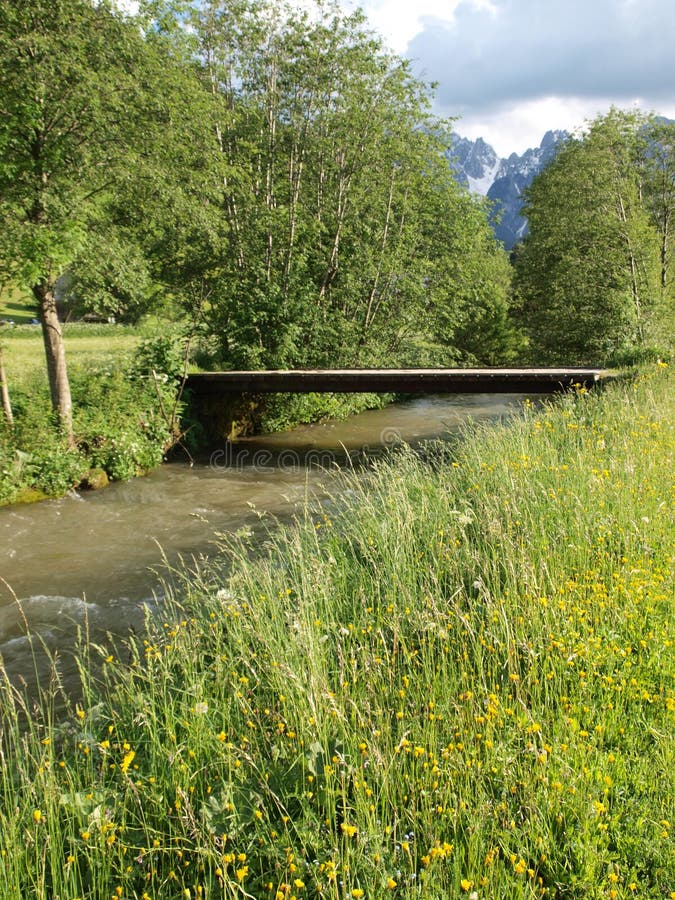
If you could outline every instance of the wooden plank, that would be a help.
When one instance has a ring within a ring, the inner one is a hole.
[[[323,392],[350,393],[360,392],[427,393],[547,393],[565,390],[577,385],[588,388],[600,381],[614,376],[609,370],[589,368],[497,368],[491,369],[396,369],[304,370],[236,371],[190,374],[186,385],[198,396],[225,394],[288,392],[295,393]]]

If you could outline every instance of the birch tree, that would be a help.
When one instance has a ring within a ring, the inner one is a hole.
[[[221,365],[236,367],[388,364],[414,357],[414,340],[426,334],[434,345],[449,344],[469,297],[459,256],[466,250],[492,258],[498,251],[489,241],[473,239],[487,230],[484,211],[457,187],[445,156],[450,140],[450,123],[437,121],[431,113],[429,87],[414,77],[407,62],[387,52],[367,27],[361,12],[346,16],[335,3],[317,4],[315,11],[302,13],[278,3],[244,0],[235,4],[208,0],[194,6],[192,24],[217,120],[213,136],[228,165],[218,200],[227,235],[211,265],[209,325],[221,341]]]
[[[671,338],[675,336],[672,332],[675,302],[675,276],[673,272],[673,247],[675,243],[675,123],[655,120],[650,122],[645,131],[646,145],[643,157],[644,202],[659,236],[659,282],[661,291],[660,304],[666,328],[670,328]]]

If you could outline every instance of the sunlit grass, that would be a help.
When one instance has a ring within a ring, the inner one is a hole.
[[[74,325],[65,327],[65,343],[68,365],[74,367],[94,366],[98,368],[108,366],[120,368],[141,342],[142,337],[138,330],[120,326],[96,326]],[[5,370],[10,390],[13,386],[43,374],[46,382],[46,364],[44,347],[40,328],[36,326],[16,327],[12,329],[5,326],[0,335],[3,348]],[[90,336],[91,329],[95,333]]]
[[[633,384],[611,386],[603,394],[573,396],[502,428],[479,430],[453,451],[429,451],[423,460],[407,451],[380,463],[368,478],[347,477],[339,493],[295,528],[272,532],[263,544],[230,543],[215,562],[174,573],[174,598],[144,640],[125,648],[83,647],[83,696],[54,721],[49,698],[59,696],[58,682],[46,687],[41,709],[30,707],[8,684],[3,688],[0,828],[1,860],[0,897],[248,897],[281,899],[319,897],[661,898],[675,890],[672,850],[673,692],[672,465],[674,408],[666,373],[659,370]]]
[[[0,284],[0,323],[4,320],[17,324],[28,324],[36,315],[35,308],[35,304],[27,293],[16,288],[5,284]],[[0,337],[2,337],[2,332],[0,329]]]

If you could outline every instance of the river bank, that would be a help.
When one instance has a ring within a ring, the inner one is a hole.
[[[175,573],[173,598],[145,640],[122,647],[103,642],[82,647],[83,699],[54,722],[58,678],[45,686],[42,708],[28,711],[6,682],[2,699],[1,897],[366,897],[664,897],[675,888],[670,852],[672,743],[672,469],[674,405],[670,380],[661,371],[593,395],[570,396],[508,425],[478,431],[455,449],[417,456],[403,449],[377,463],[367,480],[346,475],[339,502],[269,535],[255,550],[245,536],[223,542],[220,557]],[[87,674],[96,658],[104,675],[96,684]]]
[[[181,326],[169,323],[134,326],[71,324],[64,326],[73,399],[74,447],[57,430],[49,399],[40,329],[23,324],[0,333],[0,363],[3,359],[9,409],[0,406],[0,506],[28,504],[65,495],[72,490],[92,490],[147,474],[169,458],[191,459],[203,452],[208,444],[203,421],[190,407],[190,392],[183,388],[187,349]],[[231,437],[285,431],[299,424],[347,418],[368,409],[379,409],[394,401],[394,394],[311,394],[246,395],[234,406]]]
[[[66,497],[36,504],[0,508],[0,653],[12,678],[35,681],[49,676],[49,653],[38,653],[39,644],[45,643],[50,653],[59,653],[61,677],[68,688],[76,687],[78,672],[70,653],[76,629],[87,629],[93,641],[111,631],[119,636],[131,629],[140,634],[143,627],[143,607],[164,595],[162,579],[181,558],[205,557],[213,553],[215,535],[253,529],[258,532],[270,521],[288,522],[333,483],[341,468],[367,471],[369,460],[403,441],[416,445],[428,439],[456,440],[467,422],[490,422],[522,414],[524,397],[520,395],[475,395],[424,397],[351,417],[227,443],[191,464],[179,459],[158,467],[145,477],[111,484],[106,491],[71,491]],[[33,654],[26,632],[32,635]]]

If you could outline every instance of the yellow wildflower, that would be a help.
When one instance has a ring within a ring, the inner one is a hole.
[[[135,757],[135,751],[129,750],[125,755],[120,766],[121,771],[125,774],[128,770]]]

